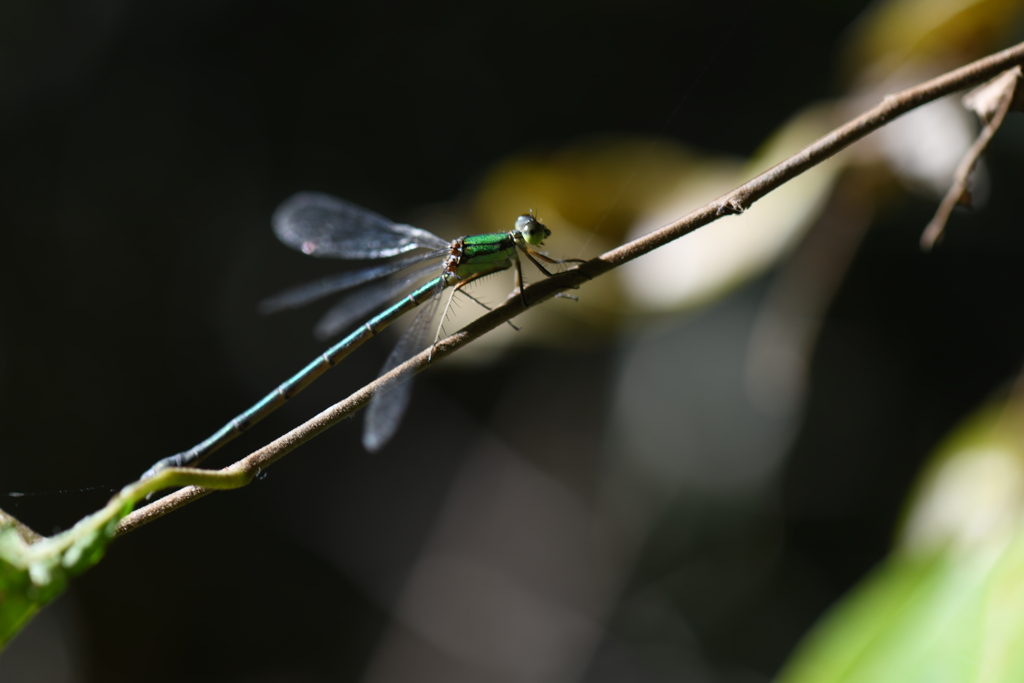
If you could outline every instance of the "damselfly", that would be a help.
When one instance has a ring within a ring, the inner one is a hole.
[[[359,346],[402,315],[426,302],[385,362],[380,374],[385,374],[425,348],[430,341],[431,323],[445,288],[452,288],[446,307],[451,305],[451,296],[480,277],[515,266],[521,296],[523,282],[520,252],[547,276],[553,275],[541,264],[583,263],[581,259],[552,259],[533,249],[552,233],[532,213],[519,216],[510,232],[465,236],[449,242],[425,230],[394,222],[369,210],[322,193],[298,193],[281,204],[273,216],[274,233],[284,244],[308,255],[344,259],[393,259],[384,263],[300,286],[264,301],[260,308],[265,312],[297,307],[334,293],[355,290],[326,313],[316,328],[320,337],[335,334],[430,274],[434,277],[379,314],[372,317],[246,411],[237,416],[211,436],[190,449],[161,460],[142,476],[149,476],[166,467],[193,466],[282,405]],[[368,407],[362,442],[369,452],[379,450],[395,433],[407,406],[412,384],[407,380],[384,393],[376,395]],[[411,266],[429,260],[435,262],[406,272]],[[427,250],[399,258],[392,258],[417,250]]]

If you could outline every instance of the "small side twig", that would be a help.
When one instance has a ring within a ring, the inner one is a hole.
[[[991,82],[964,96],[964,104],[976,111],[985,124],[974,142],[964,155],[955,172],[952,184],[940,204],[933,219],[929,222],[922,234],[920,244],[923,250],[930,250],[940,238],[954,208],[959,204],[969,204],[968,180],[975,167],[1019,95],[1018,85],[1021,79],[1021,67],[1018,66],[1005,72]],[[990,108],[991,95],[995,96],[995,106]]]
[[[582,284],[724,216],[743,212],[758,199],[899,116],[936,99],[982,82],[1024,61],[1024,42],[921,84],[887,97],[877,106],[827,134],[800,152],[759,175],[743,185],[672,223],[610,251],[574,269],[529,285],[523,296],[534,305]],[[253,475],[366,405],[375,393],[403,380],[523,312],[522,298],[514,294],[506,302],[440,342],[433,349],[432,360],[426,350],[293,430],[224,470],[240,471]],[[175,492],[125,516],[118,525],[116,535],[127,533],[211,492],[208,488],[190,486]]]

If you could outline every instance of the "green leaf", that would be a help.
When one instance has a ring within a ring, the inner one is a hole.
[[[896,551],[831,611],[804,641],[778,678],[778,683],[939,682],[1024,681],[1024,439],[1024,412],[1020,403],[1012,400],[988,405],[958,428],[935,453],[914,494]]]
[[[68,531],[53,537],[30,543],[23,532],[12,523],[0,528],[0,647],[4,646],[28,621],[40,608],[58,596],[66,587],[69,579],[100,561],[119,519],[131,509],[123,503],[119,506],[108,506],[98,513],[84,519]]]
[[[242,468],[229,468],[217,471],[185,468],[167,468],[153,476],[127,485],[100,510],[82,519],[68,530],[49,538],[40,537],[9,515],[0,510],[0,650],[17,633],[38,610],[63,592],[70,579],[98,563],[102,558],[108,543],[113,539],[119,521],[133,509],[135,503],[150,493],[171,487],[194,486],[221,489],[239,488],[252,480],[254,474]]]

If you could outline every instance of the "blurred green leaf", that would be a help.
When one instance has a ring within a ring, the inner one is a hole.
[[[118,520],[130,511],[132,502],[115,499],[112,503],[93,515],[85,518],[66,532],[30,543],[22,529],[9,522],[0,529],[0,647],[4,646],[28,621],[40,608],[58,596],[66,587],[68,580],[97,563],[102,557],[107,544],[112,538]]]
[[[888,560],[837,607],[812,633],[778,679],[779,683],[885,681],[913,682],[1012,681],[1024,679],[1024,541],[1020,539],[997,552],[960,556],[938,553],[930,558],[897,555]]]
[[[185,468],[166,468],[153,475],[125,486],[100,510],[79,520],[73,527],[59,534],[44,539],[0,509],[0,650],[17,633],[40,608],[58,596],[66,587],[68,580],[96,564],[102,559],[108,543],[114,538],[119,521],[132,510],[135,504],[149,494],[163,489],[193,486],[221,489],[237,488],[248,484],[255,475],[244,467],[230,467],[223,470],[208,470]]]
[[[810,634],[778,678],[779,683],[885,681],[915,682],[1008,681],[1024,680],[1024,470],[1024,412],[1018,399],[989,403],[957,428],[935,453],[912,498],[896,551],[848,596]]]
[[[858,74],[857,78],[886,78],[895,71],[914,65],[970,61],[1012,41],[1024,8],[1024,2],[1017,0],[882,0],[873,4],[861,15],[848,33],[842,56],[845,70],[849,75]]]

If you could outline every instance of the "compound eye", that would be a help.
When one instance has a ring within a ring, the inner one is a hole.
[[[525,214],[518,217],[516,221],[516,229],[527,243],[533,245],[539,245],[550,235],[550,231],[531,214]]]

